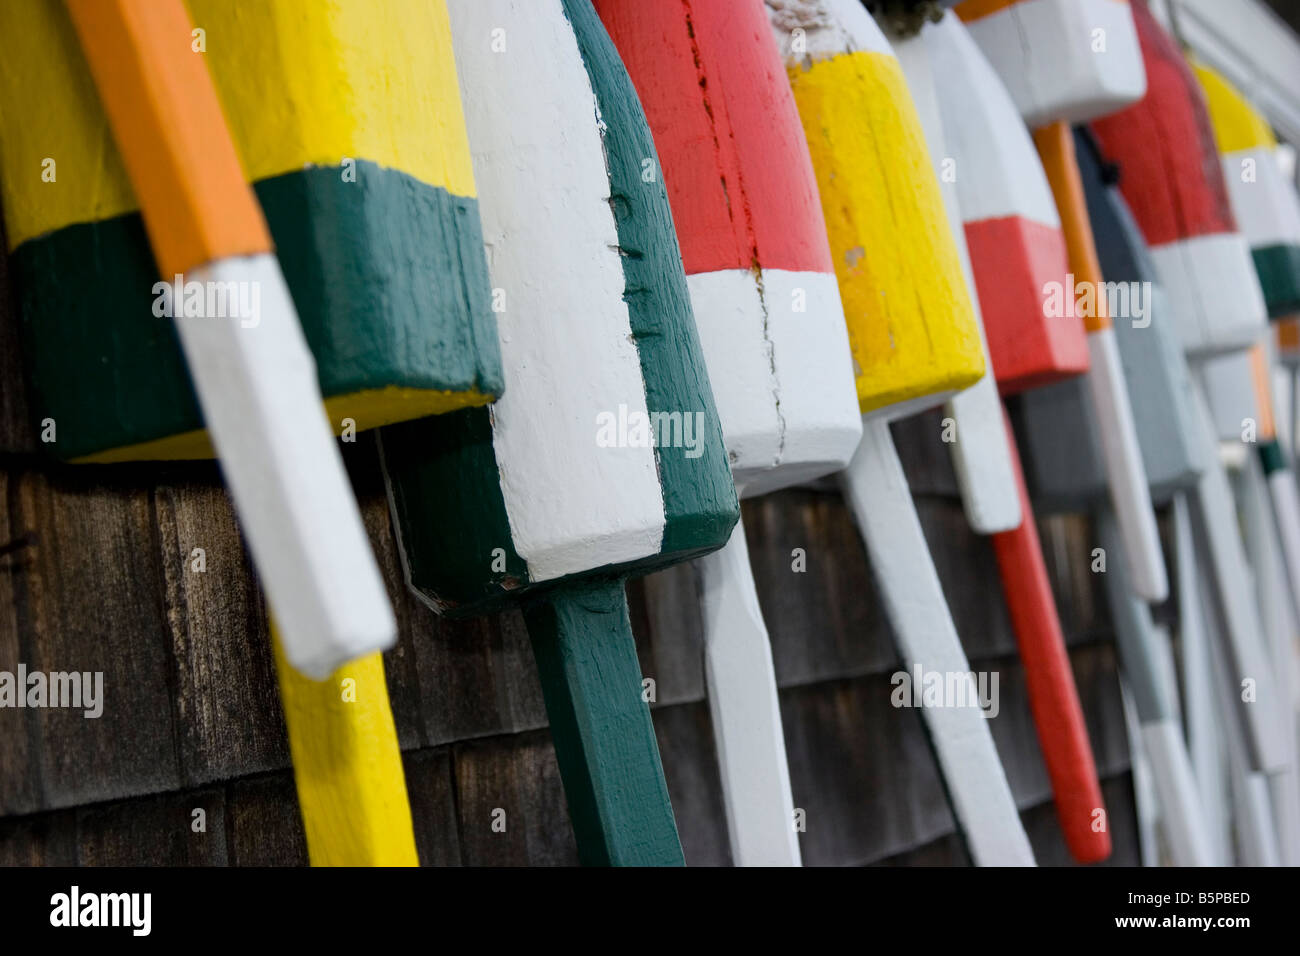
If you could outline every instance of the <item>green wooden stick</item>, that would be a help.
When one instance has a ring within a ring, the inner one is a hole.
[[[525,619],[530,633],[580,858],[583,865],[682,866],[684,860],[647,702],[642,696],[642,680],[622,579],[565,586],[525,609]]]

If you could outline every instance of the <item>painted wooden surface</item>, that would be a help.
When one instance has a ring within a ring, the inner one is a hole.
[[[967,386],[986,371],[978,326],[921,124],[897,60],[879,27],[859,4],[842,0],[791,3],[767,0],[772,29],[783,54],[813,160],[854,353],[860,406],[866,417],[863,441],[839,482],[849,500],[905,660],[933,670],[966,672],[966,659],[915,512],[914,503],[885,422],[947,398],[951,390],[943,375],[943,352],[957,345],[972,361]],[[984,717],[977,707],[923,708],[923,715],[961,826],[978,864],[1030,864],[1033,858]],[[888,375],[865,357],[884,343],[897,362]],[[924,344],[911,337],[921,328],[927,329]],[[913,326],[905,336],[900,319]],[[925,277],[914,270],[924,261]]]
[[[659,162],[635,93],[598,21],[590,25],[592,51],[582,53],[569,20],[591,11],[550,0],[533,8],[519,4],[453,4],[452,21],[462,88],[476,90],[466,112],[477,179],[483,188],[482,213],[493,285],[504,292],[505,310],[499,314],[503,356],[512,387],[490,410],[473,409],[385,429],[382,439],[409,582],[445,613],[470,614],[517,600],[544,584],[586,573],[645,570],[701,554],[724,544],[736,519],[736,497],[693,318],[663,181],[642,182],[642,158]],[[491,31],[505,22],[545,40],[491,52]],[[648,413],[672,416],[660,447],[650,444]],[[604,125],[586,105],[596,95]],[[551,77],[546,85],[533,82],[539,72]],[[548,157],[525,165],[525,155]]]
[[[1100,788],[1058,616],[1009,424],[1003,423],[1003,443],[1012,453],[1009,486],[1015,490],[1024,519],[1017,528],[993,534],[993,547],[1027,677],[1038,734],[1070,850],[1080,862],[1097,862],[1111,853],[1109,834],[1092,828],[1098,810],[1104,813]],[[1055,208],[1029,138],[1000,84],[954,15],[948,14],[939,25],[925,28],[917,42],[927,45],[927,60],[935,65],[935,126],[942,111],[944,135],[954,124],[957,132],[951,151],[961,189],[949,187],[980,211],[986,202],[1005,202],[1008,209],[1034,204],[1055,218]],[[971,286],[1002,332],[1004,346],[1031,337],[1038,346],[1020,349],[1024,362],[1013,362],[1014,374],[1009,372],[1005,346],[1002,364],[992,364],[1000,384],[1009,378],[1022,388],[1026,377],[1048,381],[1065,373],[1068,363],[1058,362],[1051,328],[1071,327],[1045,318],[1039,299],[1043,276],[1030,267],[1009,275],[999,268],[998,258],[1005,260],[989,240],[996,238],[979,228],[962,230],[967,206],[954,200],[952,212],[954,230],[983,245]],[[1016,153],[1020,167],[1011,181],[1003,178],[1002,167],[973,145],[994,142]],[[1055,282],[1065,282],[1063,243],[1057,229]],[[1087,363],[1083,331],[1073,324],[1075,354]],[[1001,98],[1006,106],[993,116],[976,105]],[[1007,298],[1022,305],[1019,313],[1006,311]],[[1009,288],[1009,296],[992,292]],[[1019,284],[1012,276],[1025,275]]]
[[[188,32],[188,17],[181,3],[146,5],[122,0],[111,4],[69,4],[70,13],[132,182],[139,194],[155,258],[167,274],[186,274],[201,281],[251,285],[264,291],[267,309],[254,332],[243,319],[184,316],[175,323],[255,561],[281,624],[281,673],[303,814],[315,863],[354,865],[415,863],[415,853],[396,741],[377,654],[396,640],[396,624],[335,445],[323,415],[313,365],[254,196],[246,185],[205,64],[168,40]],[[361,708],[313,709],[306,703],[316,695],[308,680],[364,654],[370,662],[369,698]]]
[[[358,429],[490,400],[501,388],[501,371],[446,17],[442,2],[427,4],[413,15],[400,0],[326,6],[277,0],[236,12],[226,3],[196,0],[189,8],[215,42],[201,55],[178,44],[178,53],[209,68],[243,168],[254,185],[317,365],[315,370],[335,432],[350,418]],[[1,35],[14,46],[5,56],[16,68],[0,75],[0,120],[10,131],[0,152],[9,242],[22,278],[23,343],[36,387],[34,414],[58,421],[58,441],[46,449],[64,459],[107,461],[213,455],[178,337],[169,322],[153,320],[158,275],[134,194],[62,3],[51,0],[5,5]],[[62,276],[74,272],[101,290],[101,308],[90,315]],[[416,80],[394,95],[387,80],[396,61]]]
[[[1104,287],[1074,149],[1071,128],[1061,120],[1033,132],[1062,221],[1071,273],[1074,277],[1076,293],[1082,302],[1090,288],[1094,302],[1091,314],[1084,317],[1091,367],[1085,378],[1090,405],[1095,415],[1109,491],[1115,510],[1135,589],[1146,601],[1161,602],[1168,596],[1168,577],[1160,544],[1134,416],[1107,302],[1098,292]]]
[[[1031,129],[1059,120],[1074,124],[1110,113],[1139,99],[1146,89],[1146,80],[1128,0],[962,0],[955,9],[1002,78]]]
[[[1047,316],[1044,297],[1048,282],[1064,288],[1069,270],[1065,242],[1052,193],[1029,133],[997,74],[955,16],[949,13],[937,27],[926,31],[934,59],[939,97],[979,297],[998,386],[1007,395],[1080,374],[1088,368],[1088,351],[1083,327],[1068,316]]]
[[[1132,5],[1148,81],[1148,94],[1137,104],[1091,125],[1105,153],[1125,170],[1120,187],[1146,239],[1178,321],[1184,347],[1190,357],[1246,347],[1261,335],[1266,311],[1247,246],[1233,217],[1205,103],[1196,80],[1172,38],[1157,24],[1143,2]]]
[[[746,494],[756,494],[842,469],[861,435],[847,334],[809,154],[782,62],[767,28],[762,0],[680,6],[601,0],[595,5],[621,54],[646,112],[663,169],[696,319],[735,480]]]
[[[815,170],[857,374],[859,404],[865,414],[879,410],[895,416],[936,404],[978,381],[985,369],[980,339],[954,246],[948,234],[941,196],[919,122],[897,60],[872,18],[854,0],[767,0],[775,38],[783,54]],[[907,295],[880,295],[889,286],[913,290]],[[909,157],[885,163],[876,157]]]
[[[1098,516],[1099,542],[1114,563],[1108,566],[1104,579],[1116,632],[1117,645],[1125,678],[1132,693],[1145,752],[1149,756],[1162,826],[1165,830],[1169,855],[1175,866],[1208,866],[1214,863],[1213,850],[1178,713],[1178,707],[1161,669],[1159,636],[1155,632],[1150,607],[1128,588],[1115,519],[1103,505]]]
[[[1168,585],[1130,400],[1106,306],[1099,295],[1100,271],[1074,156],[1070,124],[1112,112],[1141,98],[1147,86],[1127,4],[1116,0],[1032,0],[985,3],[972,0],[957,9],[1001,76],[1031,129],[1056,203],[1066,244],[1073,297],[1086,304],[1091,289],[1092,308],[1082,314],[1089,350],[1088,394],[1095,413],[1107,477],[1136,589],[1147,600],[1162,601],[1168,595]]]
[[[1227,474],[1216,456],[1207,466],[1192,494],[1192,514],[1200,547],[1199,557],[1213,585],[1210,599],[1217,611],[1216,631],[1220,633],[1224,646],[1220,683],[1230,685],[1235,721],[1239,722],[1248,753],[1244,754],[1251,768],[1263,772],[1286,767],[1295,757],[1285,753],[1280,729],[1281,711],[1256,601],[1249,577],[1249,568],[1236,518],[1236,509]],[[1201,417],[1205,444],[1212,446],[1217,439],[1203,384],[1194,381],[1197,410]],[[1252,687],[1256,698],[1248,701],[1241,696]]]
[[[334,444],[322,414],[312,361],[277,264],[256,198],[247,187],[206,65],[166,38],[187,31],[188,15],[179,1],[147,7],[131,0],[106,4],[73,3],[68,8],[128,174],[141,199],[152,249],[163,275],[186,274],[201,282],[252,286],[264,292],[265,310],[253,330],[247,317],[180,317],[174,323],[218,447],[254,558],[280,620],[287,657],[300,671],[319,678],[349,659],[392,646],[396,628]],[[144,67],[159,57],[167,69]]]
[[[418,864],[407,791],[381,655],[377,653],[345,664],[322,682],[304,678],[285,659],[273,627],[280,695],[294,768],[296,788],[311,862],[316,866],[413,866]]]
[[[1300,859],[1300,776],[1294,756],[1297,752],[1295,653],[1296,618],[1291,585],[1288,580],[1280,540],[1279,513],[1273,506],[1270,486],[1261,457],[1248,457],[1242,473],[1238,478],[1239,498],[1242,502],[1243,534],[1254,574],[1254,581],[1269,652],[1272,658],[1281,714],[1280,728],[1284,736],[1286,752],[1293,755],[1292,761],[1283,771],[1270,774],[1268,780],[1271,808],[1278,835],[1279,862],[1291,867]],[[1294,478],[1288,477],[1286,483],[1295,488]]]
[[[1203,91],[1233,211],[1239,227],[1249,246],[1270,318],[1280,318],[1300,309],[1300,198],[1294,184],[1286,179],[1275,157],[1277,142],[1265,118],[1219,73],[1192,58],[1190,64]]]
[[[936,81],[927,39],[918,34],[908,38],[894,37],[893,44],[925,134],[927,149],[937,165],[934,171],[942,193],[950,233],[956,247],[972,309],[980,332],[986,371],[979,382],[954,396],[945,406],[945,416],[951,419],[954,427],[949,446],[969,521],[976,532],[989,535],[1021,526],[1022,518],[1020,503],[1014,492],[1014,471],[1009,444],[1002,423],[1002,412],[967,242],[961,226],[961,215],[956,186],[942,169],[951,154],[936,92]]]
[[[1136,287],[1146,317],[1115,322],[1114,326],[1128,389],[1139,414],[1136,421],[1146,472],[1154,495],[1160,500],[1193,484],[1209,451],[1203,446],[1192,400],[1191,381],[1168,301],[1136,224],[1112,180],[1123,170],[1108,162],[1085,131],[1077,130],[1076,152],[1103,274],[1108,282],[1129,283],[1130,303]],[[1087,509],[1106,495],[1106,480],[1100,457],[1100,440],[1081,383],[1064,383],[1038,390],[1015,405],[1016,419],[1029,440],[1025,461],[1035,499],[1051,510]],[[1094,451],[1076,458],[1069,446],[1078,441]]]
[[[638,90],[662,162],[697,324],[737,490],[750,496],[843,469],[862,435],[852,360],[811,162],[782,61],[768,29],[762,0],[678,7],[604,0],[595,4]],[[733,856],[740,865],[797,865],[800,858],[769,639],[757,602],[742,529],[738,525],[726,547],[697,561],[705,610],[706,674]]]
[[[645,710],[644,700],[625,701],[625,674],[580,651],[584,640],[626,662],[633,638],[608,604],[626,574],[676,563],[723,546],[737,521],[738,509],[662,179],[642,175],[660,164],[634,88],[589,0],[527,4],[457,0],[450,7],[476,180],[483,186],[482,213],[492,284],[503,291],[502,352],[512,388],[489,410],[474,409],[385,430],[381,443],[407,583],[442,613],[466,615],[525,600],[537,659],[547,674],[547,702],[582,858],[589,863],[680,863],[680,849],[655,747],[625,709]],[[679,427],[649,440],[650,414],[675,417]],[[606,722],[582,717],[597,703],[624,718]],[[583,596],[594,588],[606,597],[583,618]],[[492,51],[493,30],[506,30],[504,53]],[[627,788],[634,799],[606,802],[602,796]]]

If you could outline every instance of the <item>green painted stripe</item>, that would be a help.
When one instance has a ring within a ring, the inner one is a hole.
[[[1252,256],[1264,295],[1270,318],[1279,318],[1291,315],[1300,310],[1300,247],[1288,243],[1252,248]]]
[[[499,395],[503,381],[476,201],[424,184],[405,174],[359,160],[355,182],[344,182],[338,167],[313,167],[255,183],[327,398],[383,386]],[[22,244],[14,253],[25,351],[40,415],[56,420],[58,441],[49,447],[59,458],[70,459],[201,429],[199,410],[173,324],[152,314],[157,271],[138,212],[95,223],[78,224]]]
[[[547,601],[528,605],[525,612],[581,862],[585,865],[649,866],[683,866],[684,860],[648,706],[642,697],[641,673],[621,579],[562,588]]]
[[[1275,439],[1258,444],[1258,453],[1265,475],[1270,475],[1287,467],[1280,443]]]
[[[696,327],[661,168],[647,121],[631,80],[589,0],[563,0],[563,7],[574,28],[605,126],[604,142],[611,181],[611,197],[626,279],[631,328],[638,347],[649,412],[703,413],[703,454],[689,459],[684,447],[660,447],[657,454],[666,520],[662,551],[668,554],[711,550],[725,544],[740,512]]]
[[[514,549],[492,438],[491,412],[486,408],[472,408],[379,429],[382,457],[396,529],[409,584],[442,614],[452,617],[468,616],[506,607],[529,582],[526,563]]]

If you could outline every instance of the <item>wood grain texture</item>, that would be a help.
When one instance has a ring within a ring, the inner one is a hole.
[[[975,383],[984,372],[983,349],[921,126],[896,57],[865,8],[849,0],[786,5],[772,0],[768,4],[773,31],[782,50],[816,174],[857,375],[859,404],[864,413],[894,414],[926,408]],[[814,39],[807,56],[791,51],[791,25]]]

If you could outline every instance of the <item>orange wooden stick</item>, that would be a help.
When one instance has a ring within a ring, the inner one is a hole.
[[[232,256],[270,252],[273,244],[259,205],[244,176],[202,54],[191,50],[191,26],[183,4],[138,0],[67,0],[67,5],[140,204],[160,272],[166,279],[208,262]]]

